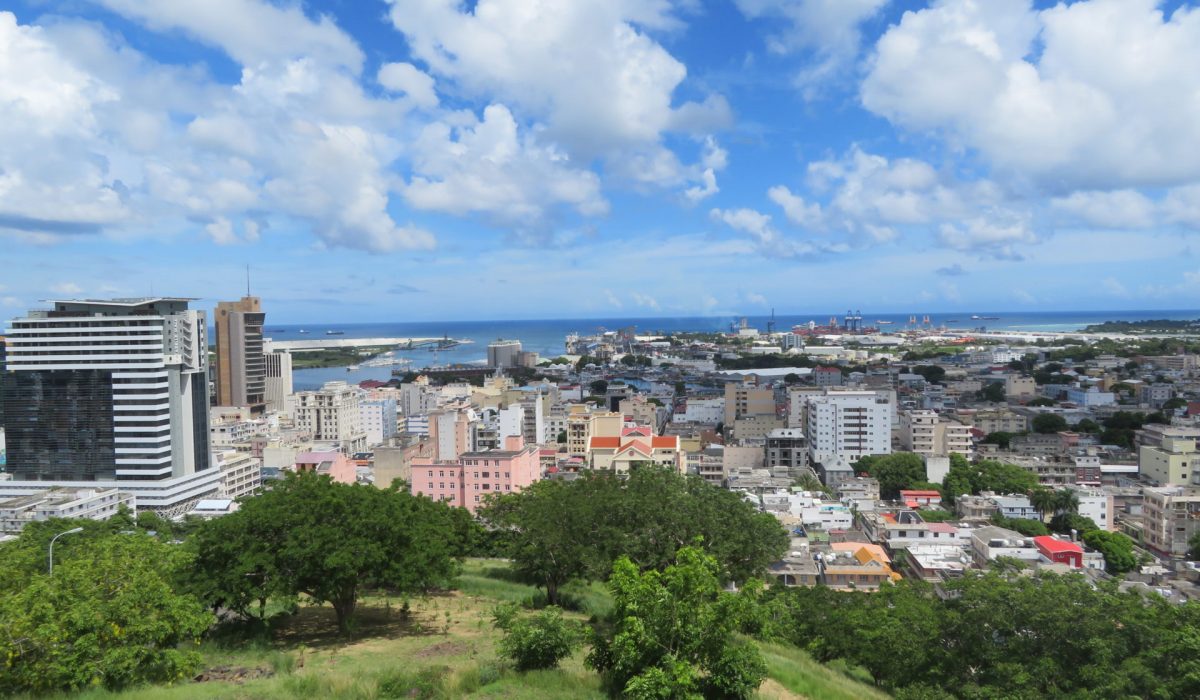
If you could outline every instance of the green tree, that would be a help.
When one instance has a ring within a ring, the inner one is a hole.
[[[1028,493],[1031,505],[1038,511],[1043,521],[1047,520],[1049,515],[1052,515],[1055,511],[1059,502],[1058,496],[1055,492],[1045,488],[1035,488]]]
[[[1011,446],[1011,441],[1014,436],[1013,432],[997,431],[989,434],[981,441],[986,444],[995,444],[1002,450],[1009,450]]]
[[[644,464],[634,465],[627,477],[607,472],[585,472],[573,481],[541,481],[522,491],[494,496],[480,514],[488,523],[513,533],[510,554],[514,567],[525,580],[545,588],[549,601],[558,602],[558,589],[570,579],[603,579],[615,560],[625,555],[641,569],[661,569],[673,562],[677,549],[697,540],[720,563],[722,581],[743,581],[760,575],[787,550],[788,536],[773,515],[759,512],[737,494],[713,486],[694,476],[685,477],[670,469]]]
[[[529,617],[521,616],[517,604],[509,603],[498,607],[494,612],[494,626],[504,633],[498,645],[500,655],[511,660],[519,671],[555,668],[561,660],[570,656],[583,640],[583,631],[581,625],[575,621],[564,619],[561,608],[550,606]]]
[[[1041,413],[1033,418],[1032,423],[1032,428],[1034,432],[1041,434],[1053,434],[1067,429],[1068,426],[1066,420],[1060,415],[1049,413]]]
[[[586,663],[601,673],[607,690],[614,696],[641,698],[749,697],[766,676],[766,666],[755,646],[735,640],[734,633],[745,619],[745,600],[738,600],[756,589],[750,588],[736,595],[721,590],[718,562],[695,547],[680,548],[676,562],[662,571],[641,572],[633,562],[623,557],[616,562],[608,585],[615,601],[610,623],[597,631]]]
[[[1034,473],[1019,466],[992,460],[980,460],[970,464],[964,459],[955,460],[952,454],[950,469],[943,482],[942,489],[943,500],[948,503],[953,503],[958,496],[966,494],[978,494],[984,491],[1000,493],[1029,493],[1038,487],[1038,480]]]
[[[1137,558],[1133,551],[1133,540],[1122,533],[1110,532],[1103,530],[1094,530],[1083,534],[1084,543],[1089,547],[1100,552],[1105,558],[1107,572],[1114,575],[1119,575],[1137,568],[1138,564]]]
[[[292,474],[264,494],[246,501],[239,510],[209,524],[234,541],[248,543],[258,540],[263,543],[251,558],[228,558],[224,571],[214,571],[214,575],[225,582],[238,575],[264,580],[267,591],[284,595],[305,594],[317,602],[332,604],[340,632],[349,633],[360,591],[365,587],[380,587],[403,593],[419,592],[447,584],[457,572],[455,557],[463,547],[462,530],[448,506],[398,489],[396,484],[386,489],[337,483],[322,474]],[[215,567],[221,566],[220,546],[201,529],[197,557]],[[206,602],[211,605],[215,598],[239,592],[217,585]]]
[[[992,524],[1015,531],[1027,537],[1032,537],[1049,535],[1050,531],[1046,524],[1041,520],[1022,518],[1010,518],[997,513],[992,516],[991,520]]]
[[[1050,520],[1050,527],[1053,532],[1061,534],[1071,534],[1072,529],[1080,536],[1088,532],[1100,529],[1092,519],[1073,513],[1067,512],[1057,514]]]
[[[1189,547],[1188,554],[1189,560],[1196,561],[1200,560],[1200,532],[1196,532],[1188,541]]]
[[[480,513],[482,518],[496,527],[512,531],[508,554],[513,562],[513,568],[523,580],[544,588],[549,604],[559,604],[559,588],[571,579],[585,577],[594,566],[597,553],[587,536],[589,523],[598,519],[593,511],[599,500],[591,497],[596,490],[590,476],[586,475],[577,481],[542,480],[521,491],[492,497]]]
[[[1077,423],[1073,428],[1076,432],[1092,434],[1098,433],[1102,431],[1101,425],[1089,418],[1084,418]]]
[[[914,368],[913,373],[920,375],[929,383],[940,383],[944,378],[946,374],[946,370],[942,367],[937,365],[922,365]]]
[[[46,574],[44,548],[19,543],[0,546],[0,568],[19,575],[21,583],[0,589],[0,694],[78,690],[98,686],[114,690],[144,683],[171,683],[185,680],[199,666],[198,640],[214,620],[194,597],[177,591],[174,583],[178,573],[189,564],[187,552],[141,533],[96,535],[57,550],[53,575]]]
[[[1074,490],[1068,489],[1058,489],[1054,494],[1053,509],[1055,514],[1062,513],[1078,513],[1080,502],[1078,494]]]
[[[1179,397],[1174,397],[1165,401],[1162,407],[1162,410],[1167,411],[1172,411],[1178,409],[1187,407],[1188,403],[1186,399]]]
[[[799,383],[801,381],[801,377],[795,373],[787,373],[784,378],[785,383],[790,385]]]
[[[592,395],[602,395],[606,394],[608,387],[608,382],[602,379],[598,379],[591,382],[589,386]]]
[[[979,397],[984,400],[995,403],[1003,403],[1006,399],[1006,391],[1003,383],[999,382],[990,382],[979,392]]]
[[[888,455],[872,456],[861,459],[854,464],[856,471],[865,472],[879,481],[881,498],[893,500],[898,499],[900,490],[910,488],[919,483],[924,482],[926,473],[923,459],[918,454],[899,452]]]

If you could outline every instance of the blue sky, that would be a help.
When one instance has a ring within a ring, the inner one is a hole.
[[[1192,253],[1200,219],[1200,72],[1200,11],[1193,2],[1086,0],[1063,4],[1007,0],[513,0],[267,1],[33,0],[6,3],[0,18],[0,311],[12,316],[51,297],[174,294],[213,300],[242,294],[246,265],[275,322],[591,317],[820,312],[849,307],[882,312],[1200,308],[1200,260]]]

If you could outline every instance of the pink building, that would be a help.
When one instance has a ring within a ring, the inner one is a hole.
[[[297,454],[293,468],[298,472],[307,472],[312,471],[331,476],[335,482],[350,484],[356,483],[356,464],[341,452],[304,452]]]
[[[410,489],[413,494],[427,496],[435,500],[442,500],[452,505],[462,507],[473,513],[483,504],[484,497],[493,493],[506,493],[521,490],[542,478],[537,445],[524,445],[521,436],[506,437],[506,449],[477,452],[464,452],[454,461],[415,461],[412,466]]]

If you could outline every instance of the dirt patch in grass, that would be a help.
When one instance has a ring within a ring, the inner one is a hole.
[[[436,656],[451,656],[464,654],[470,651],[470,647],[465,643],[458,641],[447,640],[422,649],[415,653],[416,658],[428,658]]]
[[[194,677],[194,682],[226,682],[240,684],[249,681],[272,677],[276,674],[270,669],[259,667],[254,668],[233,666],[216,666],[206,670]]]

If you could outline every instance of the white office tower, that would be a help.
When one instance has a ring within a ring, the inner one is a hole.
[[[269,340],[264,342],[265,376],[265,399],[267,411],[282,412],[286,410],[288,396],[293,393],[292,357],[290,352],[273,350]]]
[[[807,397],[805,431],[812,462],[823,463],[839,458],[849,463],[867,455],[891,453],[892,409],[889,400],[873,391],[827,391],[823,394]]]
[[[211,468],[209,449],[206,318],[204,312],[188,309],[189,298],[154,298],[52,301],[51,310],[33,310],[25,317],[11,320],[7,334],[5,412],[10,481],[4,482],[0,494],[19,495],[52,482],[70,487],[114,484],[123,491],[136,494],[139,507],[168,511],[185,510],[198,498],[215,492],[218,474]]]

